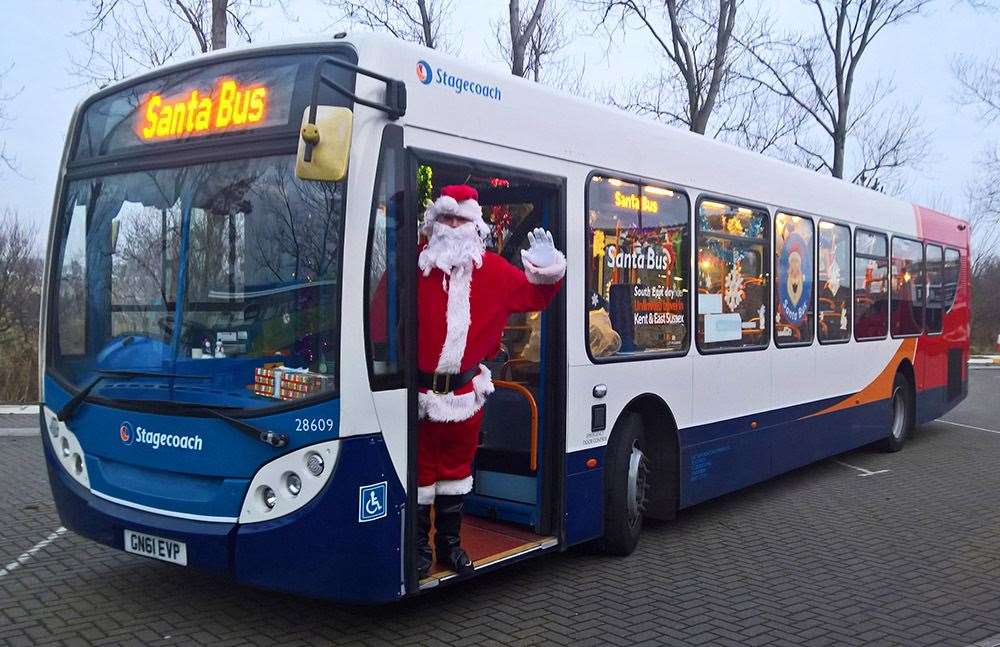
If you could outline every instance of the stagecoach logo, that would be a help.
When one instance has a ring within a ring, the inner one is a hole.
[[[457,94],[472,94],[497,101],[501,101],[502,95],[501,88],[496,85],[489,85],[454,75],[440,67],[435,69],[426,60],[419,60],[416,65],[416,77],[424,85],[438,84],[450,88]]]
[[[134,434],[132,426],[129,422],[123,422],[120,426],[119,431],[119,435],[122,442],[126,445],[131,445],[134,438]]]
[[[416,69],[417,77],[420,82],[425,85],[430,84],[433,80],[433,71],[429,64],[425,60],[420,60],[417,64]]]
[[[126,421],[119,426],[119,437],[124,445],[131,445],[135,443],[146,445],[157,451],[162,447],[201,451],[203,447],[203,441],[200,435],[184,435],[156,432],[152,432],[141,426],[134,427]]]

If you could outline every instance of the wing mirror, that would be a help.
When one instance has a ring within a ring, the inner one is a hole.
[[[353,121],[353,113],[349,108],[319,105],[315,107],[315,118],[310,120],[310,108],[304,109],[296,162],[296,175],[299,179],[322,181],[340,181],[346,176],[350,152]]]

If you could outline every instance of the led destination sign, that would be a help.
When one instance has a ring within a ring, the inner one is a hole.
[[[162,140],[227,131],[261,125],[265,122],[268,110],[269,88],[261,84],[242,86],[232,79],[220,79],[214,90],[207,91],[194,89],[166,97],[158,93],[148,94],[136,114],[137,118],[136,132],[141,139],[148,141]]]

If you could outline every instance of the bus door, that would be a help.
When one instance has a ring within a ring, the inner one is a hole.
[[[473,468],[473,491],[467,499],[461,542],[479,570],[512,557],[557,546],[558,500],[561,487],[558,457],[564,438],[561,386],[564,382],[564,332],[559,325],[564,299],[561,293],[547,311],[511,314],[502,337],[500,353],[483,361],[492,373],[495,391],[487,400],[478,450]],[[438,195],[441,187],[453,184],[469,184],[477,189],[484,218],[491,228],[486,247],[517,267],[522,267],[520,251],[528,247],[527,234],[536,227],[551,229],[561,250],[563,181],[506,168],[424,154],[414,157],[413,170],[418,214]],[[432,570],[430,579],[448,577]],[[423,588],[437,583],[424,581]]]

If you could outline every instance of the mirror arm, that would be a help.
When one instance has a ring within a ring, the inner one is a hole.
[[[317,62],[314,73],[309,110],[309,125],[315,125],[317,115],[319,88],[322,83],[333,90],[359,104],[385,112],[389,115],[390,120],[395,121],[406,113],[406,87],[404,82],[375,73],[334,57],[326,57]],[[380,103],[362,98],[323,74],[323,69],[327,64],[347,69],[359,74],[385,83],[386,87],[385,95],[387,103]],[[311,136],[305,139],[304,161],[311,162],[313,149],[318,142],[318,137]]]

